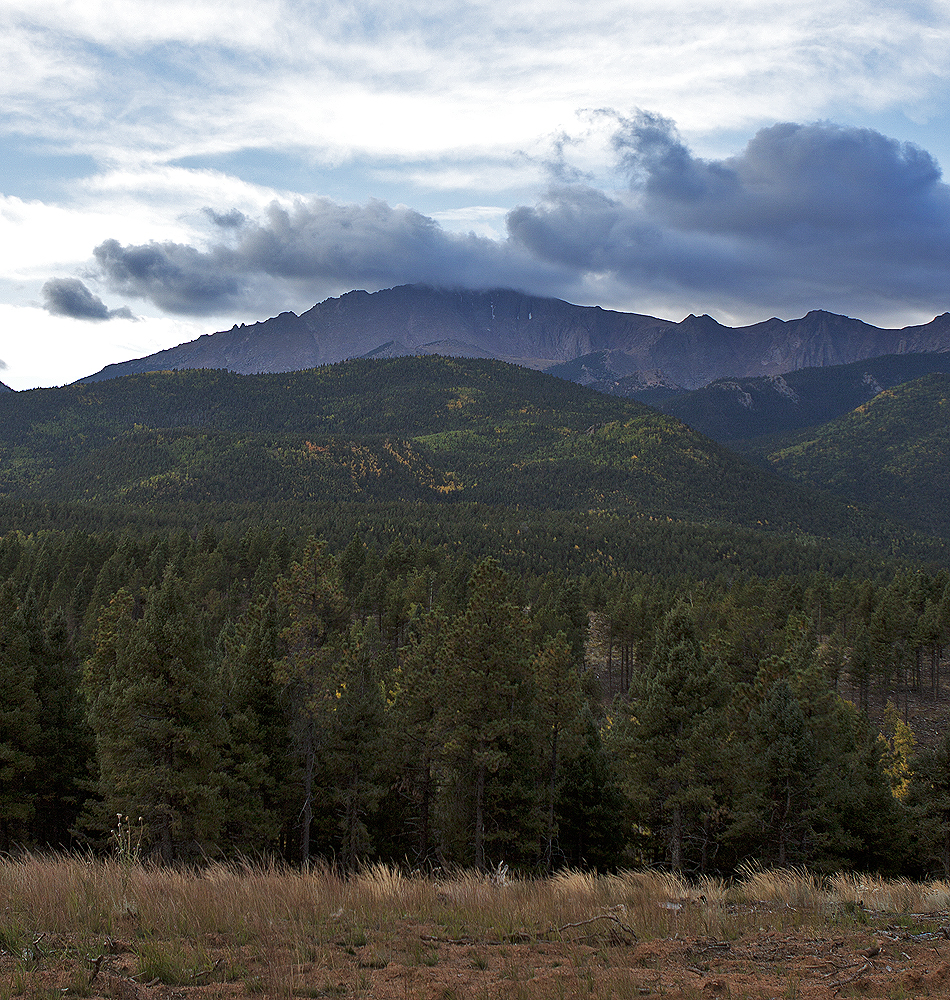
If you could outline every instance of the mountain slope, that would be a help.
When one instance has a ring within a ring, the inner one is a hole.
[[[773,440],[762,456],[777,470],[804,483],[819,485],[857,502],[875,504],[892,517],[921,530],[948,535],[950,527],[950,373],[931,374],[883,392],[846,415],[778,442]]]
[[[855,530],[855,511],[752,465],[670,417],[636,403],[606,396],[531,370],[490,361],[433,358],[356,361],[299,373],[241,376],[217,370],[151,374],[106,382],[9,394],[0,398],[0,491],[13,498],[100,503],[330,502],[364,500],[454,503],[464,501],[552,510],[613,511],[628,517],[648,515],[847,537]]]
[[[837,366],[804,369],[779,376],[719,379],[702,388],[652,403],[719,442],[732,443],[777,434],[785,434],[834,419],[865,403],[883,390],[934,372],[950,372],[950,352],[883,356]],[[642,401],[644,394],[639,392],[631,396]]]
[[[261,323],[239,326],[136,360],[113,365],[88,378],[87,382],[147,371],[192,368],[223,368],[242,373],[294,371],[376,353],[385,355],[427,353],[490,357],[539,368],[603,351],[622,352],[629,372],[655,373],[688,390],[725,375],[738,376],[778,374],[804,367],[844,363],[878,355],[950,350],[950,313],[922,326],[886,331],[849,318],[818,311],[792,322],[774,319],[742,328],[725,327],[708,316],[690,316],[679,323],[638,314],[572,305],[556,299],[533,297],[512,290],[456,291],[409,285],[370,294],[360,290],[321,302],[300,316],[288,312]]]

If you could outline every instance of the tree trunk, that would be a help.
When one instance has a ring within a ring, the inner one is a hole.
[[[553,845],[555,821],[554,812],[556,789],[556,781],[558,757],[558,745],[559,729],[555,727],[552,736],[552,743],[549,770],[548,810],[546,840],[544,860],[546,873],[551,874],[553,859]]]
[[[484,870],[484,799],[486,775],[486,766],[483,762],[478,767],[476,778],[475,803],[474,860],[476,868]]]
[[[300,839],[301,867],[305,868],[309,867],[311,829],[313,813],[312,808],[312,789],[315,764],[314,731],[314,723],[311,719],[308,724],[305,768],[304,773],[304,801],[301,813],[302,818]]]
[[[681,871],[683,866],[683,822],[682,805],[678,803],[673,808],[671,839],[671,865],[675,871]]]
[[[432,792],[432,782],[431,763],[427,756],[423,764],[423,773],[420,808],[420,823],[418,845],[418,854],[420,862],[425,862],[429,859],[430,851]]]

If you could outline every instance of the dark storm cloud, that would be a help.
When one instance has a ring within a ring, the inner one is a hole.
[[[123,246],[109,239],[94,250],[101,269],[113,290],[149,299],[167,312],[205,314],[244,308],[292,287],[307,297],[328,288],[379,287],[409,282],[471,287],[509,286],[532,292],[595,299],[607,288],[627,303],[639,297],[737,311],[831,309],[854,312],[915,308],[942,311],[950,305],[950,193],[931,154],[873,131],[830,124],[778,124],[758,132],[739,155],[719,160],[704,160],[690,151],[669,119],[642,111],[627,117],[605,108],[592,113],[595,120],[608,123],[620,184],[608,191],[568,162],[576,143],[565,133],[554,137],[547,169],[553,183],[539,203],[509,212],[507,241],[449,232],[416,211],[374,200],[364,205],[340,205],[327,199],[302,200],[289,209],[273,204],[259,221],[234,212],[207,212],[219,229],[219,241],[204,249],[176,243]]]
[[[112,310],[81,281],[74,278],[51,278],[44,283],[41,290],[46,310],[53,315],[60,315],[82,320],[101,321],[117,318],[135,318],[127,306]]]
[[[932,155],[913,145],[900,143],[874,131],[829,124],[780,124],[760,130],[739,155],[714,162],[691,154],[668,119],[642,112],[629,118],[605,111],[615,122],[612,144],[628,190],[613,195],[579,184],[553,186],[539,205],[512,210],[507,220],[511,238],[540,259],[609,276],[635,290],[695,297],[697,293],[726,306],[874,308],[897,304],[945,308],[950,302],[950,192]]]
[[[384,286],[411,282],[470,287],[509,286],[539,288],[554,293],[570,276],[554,265],[537,261],[519,248],[475,235],[445,232],[435,221],[412,210],[374,200],[365,205],[340,205],[325,198],[297,202],[291,210],[272,203],[261,222],[248,222],[235,233],[233,242],[214,245],[205,250],[170,242],[127,247],[108,239],[93,252],[112,288],[123,293],[149,299],[164,310],[175,313],[208,314],[247,304],[269,278],[305,289],[319,289],[323,283]]]
[[[232,253],[226,249],[209,254],[190,246],[169,242],[124,247],[111,238],[95,248],[94,255],[111,286],[124,294],[150,299],[160,308],[168,312],[189,314],[206,314],[237,305],[241,302],[242,283],[235,269]]]

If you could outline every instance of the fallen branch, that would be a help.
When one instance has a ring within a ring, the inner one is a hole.
[[[869,961],[864,963],[856,973],[848,978],[835,983],[828,983],[829,987],[833,987],[834,991],[836,992],[844,986],[860,977],[863,973],[872,967],[872,963]]]
[[[600,914],[591,918],[578,922],[568,923],[556,928],[552,928],[543,933],[560,933],[567,929],[579,927],[588,925],[597,921],[605,919],[613,922],[636,941],[638,937],[635,931],[628,927],[613,914]]]

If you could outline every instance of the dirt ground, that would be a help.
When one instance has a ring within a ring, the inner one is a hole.
[[[146,977],[141,970],[141,943],[109,940],[99,961],[78,957],[68,942],[45,941],[47,960],[28,970],[22,958],[0,957],[0,997],[25,996],[35,1000],[79,996],[117,1000],[238,1000],[277,997],[377,998],[381,1000],[468,1000],[665,997],[671,1000],[720,997],[801,1000],[846,997],[893,999],[950,996],[950,914],[904,915],[858,914],[867,924],[817,930],[797,921],[790,911],[785,930],[764,930],[732,940],[674,936],[639,942],[608,915],[535,940],[454,940],[440,936],[438,928],[405,921],[354,942],[344,937],[315,947],[312,955],[267,954],[257,944],[252,948],[212,937],[200,943],[205,965],[174,986]],[[774,907],[762,904],[763,924],[782,924]]]

